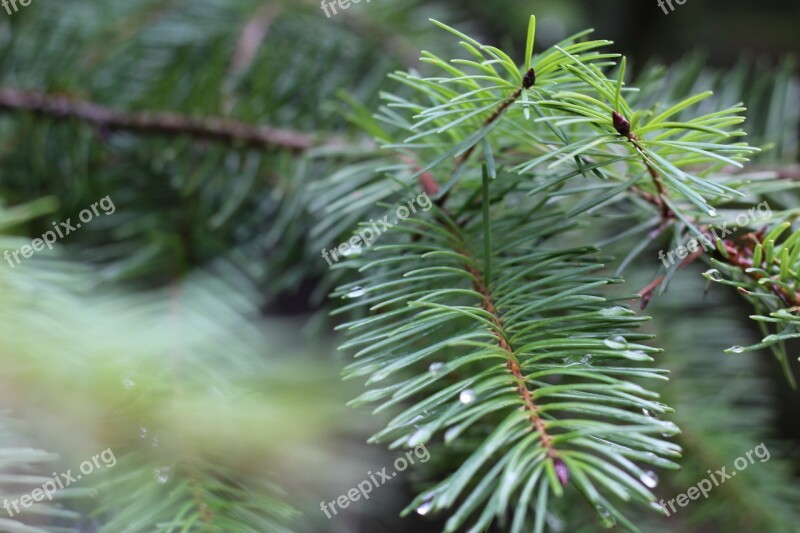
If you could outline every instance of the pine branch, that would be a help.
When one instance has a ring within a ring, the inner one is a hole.
[[[593,261],[589,247],[565,249],[559,241],[563,233],[581,227],[577,216],[599,211],[600,206],[638,196],[659,210],[658,228],[646,236],[652,240],[672,226],[700,231],[724,201],[746,196],[744,184],[716,173],[727,166],[739,166],[760,150],[740,141],[741,104],[685,120],[686,110],[711,97],[710,91],[634,111],[626,98],[638,94],[624,83],[624,59],[615,81],[605,75],[618,56],[600,51],[607,41],[581,41],[582,33],[517,65],[505,52],[477,41],[450,27],[435,23],[458,37],[471,58],[447,61],[426,51],[422,59],[439,74],[397,73],[391,77],[416,92],[388,95],[377,117],[386,129],[368,125],[407,166],[376,166],[381,172],[396,171],[395,182],[418,181],[426,192],[441,191],[431,219],[419,218],[383,237],[381,244],[337,266],[359,271],[358,279],[340,287],[333,295],[348,300],[337,312],[356,315],[342,326],[349,334],[343,348],[356,348],[355,361],[346,369],[346,378],[366,377],[368,386],[392,378],[391,383],[366,392],[352,404],[378,403],[378,412],[403,404],[406,408],[371,440],[397,447],[429,442],[441,431],[446,445],[459,445],[461,467],[420,494],[407,511],[417,508],[421,514],[455,507],[445,529],[452,532],[470,523],[475,532],[507,519],[506,512],[516,504],[512,531],[543,531],[552,500],[573,487],[594,506],[603,521],[612,517],[625,527],[636,529],[608,499],[609,491],[621,499],[652,503],[653,478],[637,462],[673,469],[678,448],[660,439],[677,430],[667,422],[652,420],[652,414],[669,412],[668,406],[647,399],[656,395],[618,376],[659,378],[661,371],[619,364],[620,358],[647,363],[655,349],[630,341],[647,338],[621,329],[635,326],[627,308],[605,306],[609,300],[594,290],[622,280],[593,274],[603,267]],[[325,227],[343,227],[358,207],[326,216]],[[331,188],[342,194],[341,182],[365,172],[361,165],[338,175]],[[602,181],[565,189],[566,181],[597,176]],[[370,179],[369,190],[386,190],[387,179]],[[603,456],[610,444],[623,450],[622,456]],[[473,160],[483,147],[483,175]],[[527,55],[533,50],[533,20],[529,29]],[[363,201],[363,220],[375,215]],[[646,299],[661,282],[661,278],[647,289]],[[433,173],[449,177],[441,186]],[[483,256],[474,251],[483,238]],[[637,183],[649,174],[652,184]]]

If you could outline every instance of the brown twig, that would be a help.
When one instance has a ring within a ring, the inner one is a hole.
[[[0,111],[25,111],[59,120],[79,120],[97,127],[102,130],[125,130],[157,135],[186,135],[206,139],[300,152],[319,145],[311,135],[286,129],[258,126],[224,118],[212,117],[200,119],[169,112],[124,112],[86,101],[76,100],[66,96],[7,88],[0,88]]]
[[[736,240],[723,239],[722,243],[728,255],[721,255],[719,259],[730,265],[739,267],[745,275],[749,276],[757,282],[767,276],[758,272],[746,272],[749,268],[753,267],[753,253],[756,245],[761,244],[765,231],[763,229],[756,232],[747,233]],[[645,309],[652,298],[654,292],[665,280],[666,275],[660,275],[638,293],[642,300],[640,309]],[[774,284],[770,284],[771,289],[783,302],[788,307],[797,307],[800,303],[800,294],[792,294]],[[691,264],[703,254],[705,250],[699,248],[694,252],[685,258],[678,267],[679,270]],[[637,189],[631,188],[644,199],[653,203],[653,195]],[[708,234],[710,229],[706,226],[699,227],[695,226],[696,230],[702,234]],[[662,223],[659,231],[666,225]],[[674,214],[670,215],[674,220]]]

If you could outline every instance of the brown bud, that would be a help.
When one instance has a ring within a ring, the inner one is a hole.
[[[614,111],[612,114],[613,123],[614,127],[619,134],[623,136],[628,137],[631,133],[629,121],[625,118],[618,112]]]
[[[522,86],[527,89],[531,87],[535,84],[536,80],[536,76],[534,68],[530,68],[524,76],[522,82]]]

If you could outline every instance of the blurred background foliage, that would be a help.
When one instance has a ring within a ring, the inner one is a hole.
[[[257,530],[362,531],[438,531],[440,521],[397,515],[412,494],[413,472],[328,522],[316,503],[346,492],[371,469],[390,464],[391,454],[361,444],[380,424],[362,412],[343,408],[355,392],[338,381],[343,356],[336,354],[326,295],[337,280],[318,252],[341,241],[346,227],[320,227],[320,214],[337,208],[336,197],[322,197],[314,184],[343,166],[374,158],[374,142],[348,120],[377,110],[380,90],[395,86],[385,75],[399,68],[420,68],[417,57],[422,48],[447,58],[454,45],[427,22],[431,16],[522,55],[527,16],[538,15],[538,42],[545,46],[589,26],[629,57],[635,72],[667,64],[670,89],[681,93],[713,86],[721,99],[747,101],[755,144],[775,146],[758,160],[798,180],[798,87],[793,68],[799,45],[800,4],[792,0],[735,1],[691,0],[666,16],[655,1],[375,0],[354,5],[328,20],[315,0],[37,0],[11,16],[0,9],[0,225],[3,249],[16,249],[108,194],[117,208],[113,216],[99,217],[58,243],[57,251],[0,270],[0,396],[2,445],[12,459],[0,461],[3,494],[20,493],[20,475],[64,470],[99,450],[112,446],[121,462],[94,493],[67,498],[59,512],[43,512],[27,522],[58,531],[154,531],[157,524],[202,523],[202,507],[183,515],[154,504],[166,497],[189,503],[200,489],[217,514]],[[721,351],[732,344],[753,344],[758,336],[746,306],[717,286],[706,290],[700,267],[681,272],[651,307],[653,331],[666,351],[657,362],[674,373],[662,393],[676,408],[686,457],[682,473],[663,475],[656,493],[668,499],[764,440],[773,458],[669,520],[647,517],[649,531],[797,531],[800,403],[767,353],[727,355]],[[115,129],[101,123],[25,111],[9,103],[10,90],[94,103],[128,113],[166,111],[200,119],[218,117],[298,131],[306,145],[303,150]],[[632,264],[632,287],[644,286],[657,267],[654,253],[645,253]],[[550,524],[554,530],[593,531],[599,528],[590,514],[573,513],[571,524]],[[235,516],[226,501],[252,504],[253,516]],[[796,207],[797,197],[786,195],[775,200]],[[133,492],[143,497],[137,505],[126,498]],[[164,467],[174,474],[162,484]]]

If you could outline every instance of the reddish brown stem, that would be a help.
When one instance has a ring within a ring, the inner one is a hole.
[[[507,361],[506,366],[516,382],[517,391],[521,396],[531,422],[535,429],[539,434],[540,441],[547,451],[547,456],[556,461],[560,461],[553,446],[551,437],[530,392],[527,387],[527,381],[522,371],[517,357],[504,332],[503,321],[491,295],[483,273],[478,268],[474,267],[474,258],[468,250],[466,244],[459,235],[453,232],[455,238],[459,240],[460,246],[459,252],[470,260],[465,263],[465,268],[473,278],[473,289],[482,296],[481,306],[491,317],[492,322],[495,327],[493,331],[499,346],[507,355]],[[438,190],[439,186],[434,176],[430,173],[425,173],[419,178],[424,189],[430,188]],[[566,466],[561,463],[559,476],[563,483],[568,477]]]
[[[229,119],[213,117],[200,119],[169,112],[124,112],[86,101],[76,100],[63,95],[55,95],[32,91],[25,91],[9,88],[0,88],[0,110],[11,111],[28,111],[35,114],[60,120],[71,119],[83,121],[104,130],[127,130],[147,134],[178,135],[187,135],[206,139],[288,150],[298,152],[312,148],[317,144],[312,136],[307,134],[285,129],[252,125]]]
[[[474,290],[483,296],[482,303],[483,309],[491,315],[491,319],[495,327],[494,334],[500,347],[508,356],[506,366],[515,379],[518,392],[522,398],[531,421],[540,436],[540,441],[547,451],[548,456],[553,460],[557,455],[552,443],[552,439],[547,431],[546,426],[533,399],[532,395],[526,385],[527,381],[522,371],[518,360],[512,346],[508,343],[507,338],[503,331],[503,322],[490,294],[482,272],[468,263],[465,268],[474,278],[473,286]],[[469,252],[464,248],[459,251],[467,257],[472,258]]]

